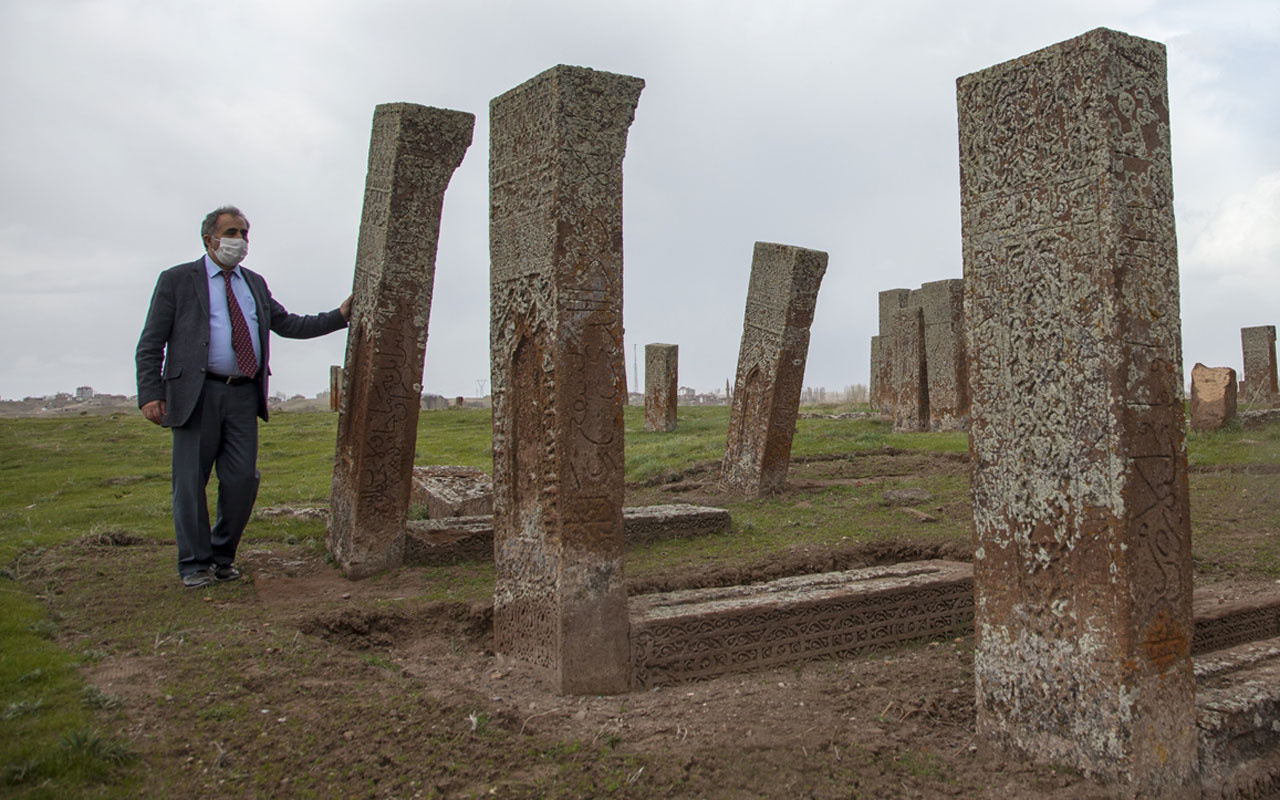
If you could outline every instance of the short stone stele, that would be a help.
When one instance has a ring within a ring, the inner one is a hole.
[[[759,242],[755,244],[725,455],[722,464],[721,483],[730,490],[752,497],[781,490],[785,483],[808,350],[809,334],[821,281],[827,267],[827,253],[788,245]]]
[[[402,561],[433,280],[444,191],[472,140],[473,114],[402,103],[380,105],[375,109],[354,282],[354,296],[347,343],[327,539],[329,550],[348,578],[362,578],[399,565]]]
[[[975,669],[978,741],[982,747],[1070,766],[1114,783],[1123,797],[1200,797],[1191,644],[1193,634],[1191,552],[1181,359],[1179,288],[1173,209],[1165,49],[1162,44],[1099,28],[1078,37],[957,80],[965,299],[972,396],[971,479],[975,533]]]
[[[1277,384],[1276,326],[1256,326],[1242,328],[1241,333],[1243,360],[1243,387],[1241,402],[1258,405],[1270,404],[1280,399],[1280,389]]]
[[[496,653],[540,668],[557,691],[570,694],[623,692],[629,687],[629,621],[623,571],[623,409],[628,397],[622,338],[622,164],[628,131],[644,82],[639,78],[559,65],[494,99],[490,107],[491,372],[493,411],[495,597],[493,621]]]
[[[1219,429],[1236,416],[1237,396],[1236,374],[1234,369],[1227,367],[1211,368],[1197,362],[1191,371],[1190,426],[1193,430],[1206,431]]]
[[[678,345],[658,343],[646,344],[645,391],[645,431],[667,432],[675,430],[677,426],[678,372]]]

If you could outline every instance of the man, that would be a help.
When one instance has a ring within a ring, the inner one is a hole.
[[[226,205],[205,216],[200,230],[206,253],[201,259],[165,270],[159,276],[136,352],[138,400],[143,415],[152,422],[172,429],[172,506],[178,550],[178,569],[184,586],[196,588],[242,576],[234,564],[237,546],[256,500],[260,476],[256,468],[257,418],[268,419],[269,332],[292,338],[312,338],[344,328],[350,316],[351,296],[337,309],[312,316],[292,315],[273,298],[262,276],[239,265],[248,252],[249,223],[239,209]],[[211,528],[206,498],[206,485],[215,464],[219,480],[216,521]]]

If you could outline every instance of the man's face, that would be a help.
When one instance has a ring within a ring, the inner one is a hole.
[[[215,253],[221,238],[239,238],[247,241],[249,232],[249,225],[243,217],[236,215],[223,213],[219,215],[216,219],[212,234],[204,236],[204,242],[211,258],[224,269],[233,268],[219,262]]]

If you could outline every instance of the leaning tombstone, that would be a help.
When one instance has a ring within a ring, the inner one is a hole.
[[[755,497],[781,490],[785,483],[798,409],[817,294],[828,263],[828,253],[787,245],[759,242],[755,243],[725,455],[722,463],[721,484],[730,490]]]
[[[404,103],[377,105],[374,115],[345,361],[327,540],[329,550],[347,577],[357,579],[400,565],[403,557],[404,530],[410,498],[427,329],[444,192],[472,139],[473,114]]]
[[[678,373],[678,345],[658,343],[646,344],[645,397],[645,431],[668,432],[677,428]]]
[[[1249,404],[1270,404],[1280,399],[1280,389],[1277,385],[1276,326],[1255,326],[1241,328],[1241,334],[1243,357],[1243,383],[1247,383],[1242,394],[1242,402]]]
[[[1199,798],[1197,729],[1191,657],[1192,575],[1182,383],[1178,271],[1173,211],[1165,50],[1162,44],[1099,28],[1079,37],[958,79],[965,310],[972,397],[971,451],[975,554],[977,736],[983,748],[1066,765],[1120,784],[1123,796]]]
[[[494,633],[496,653],[539,668],[559,692],[573,694],[622,692],[629,688],[629,616],[623,573],[623,410],[628,396],[622,344],[622,164],[629,127],[644,83],[640,78],[560,65],[492,100],[490,108],[491,367],[493,414],[495,566]]]
[[[1237,416],[1237,387],[1235,370],[1228,367],[1211,368],[1197,362],[1191,371],[1190,426],[1192,430],[1202,431],[1219,430]]]

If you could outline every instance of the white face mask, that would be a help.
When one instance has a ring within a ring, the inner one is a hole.
[[[218,247],[214,253],[219,263],[228,267],[234,267],[244,260],[248,251],[248,241],[240,238],[220,238]]]

